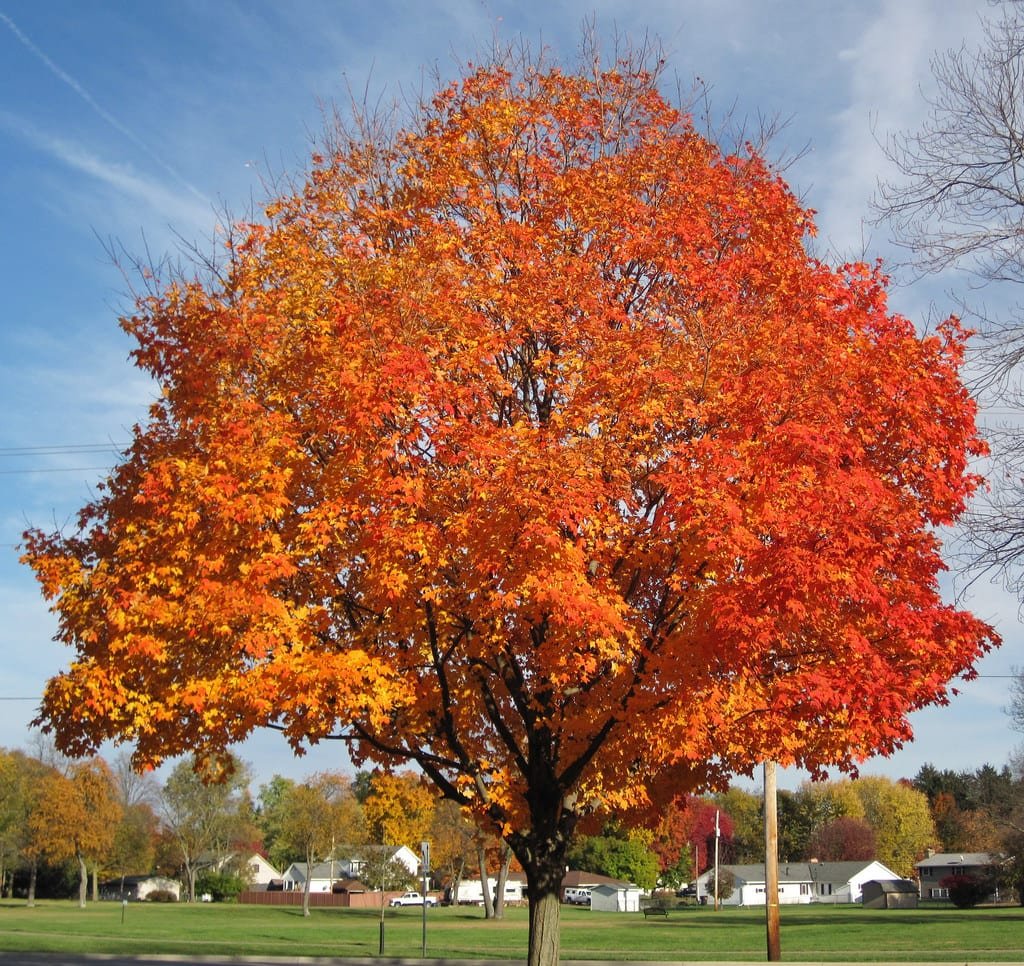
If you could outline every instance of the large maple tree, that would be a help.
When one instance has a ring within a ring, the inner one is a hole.
[[[946,699],[948,684],[994,642],[990,628],[939,598],[940,527],[954,521],[978,483],[967,463],[981,451],[972,403],[959,377],[965,335],[952,318],[925,336],[887,308],[884,277],[863,263],[831,267],[806,252],[813,219],[755,150],[723,153],[658,93],[657,77],[628,64],[586,75],[500,63],[469,70],[389,135],[370,123],[330,132],[303,185],[272,200],[263,222],[238,225],[215,272],[151,287],[122,324],[139,342],[133,359],[163,391],[74,534],[29,532],[25,550],[76,657],[47,687],[41,715],[65,752],[85,755],[107,738],[132,742],[139,766],[187,751],[214,757],[258,726],[280,727],[296,748],[336,734],[350,740],[356,759],[417,763],[439,788],[508,840],[530,881],[532,965],[557,958],[557,902],[567,845],[580,819],[697,789],[770,758],[815,769],[893,750],[910,737],[907,712]]]

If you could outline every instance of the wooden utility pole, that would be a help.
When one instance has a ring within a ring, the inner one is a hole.
[[[765,866],[767,949],[767,959],[771,962],[781,961],[779,925],[778,839],[776,762],[767,760],[764,764]]]

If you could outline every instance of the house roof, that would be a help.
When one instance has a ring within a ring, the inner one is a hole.
[[[632,883],[620,882],[615,883],[601,883],[592,887],[592,891],[600,894],[611,895],[621,892],[641,891],[638,886]]]
[[[570,870],[564,876],[561,884],[562,888],[591,888],[600,884],[606,884],[618,887],[630,885],[629,883],[610,877],[595,873],[582,870]]]
[[[343,878],[335,881],[333,888],[335,892],[362,893],[368,891],[367,886],[360,880],[352,878]]]
[[[720,870],[727,870],[739,881],[746,883],[762,883],[766,881],[765,864],[752,864],[720,865]],[[778,869],[778,877],[780,882],[811,882],[808,863],[780,863]],[[707,880],[714,875],[714,869],[710,869],[700,876],[701,880]]]
[[[876,878],[888,877],[897,878],[897,874],[875,860],[858,860],[835,862],[780,862],[778,868],[779,883],[806,883],[815,882],[848,883],[867,870],[878,867],[874,873]],[[746,883],[762,883],[766,881],[765,864],[720,865],[720,869],[728,870],[737,880]],[[712,868],[700,876],[701,881],[709,881],[715,872]]]
[[[311,868],[304,862],[293,862],[286,871],[285,875],[291,878],[300,877],[304,879],[308,876],[311,880],[328,879],[339,881],[347,874],[341,861],[336,860],[332,862],[328,861],[313,864]]]
[[[125,886],[135,886],[147,882],[169,883],[180,884],[178,880],[164,876],[152,874],[143,874],[139,875],[131,875],[108,880],[104,881],[99,884],[101,888],[119,887],[123,884]]]
[[[937,853],[916,863],[915,868],[928,868],[958,866],[990,866],[998,863],[1002,858],[998,853],[976,852],[966,853]]]
[[[883,893],[908,893],[918,894],[918,887],[914,882],[903,879],[888,879],[884,880],[871,880],[863,884],[866,892],[872,886],[876,887]]]
[[[876,860],[851,860],[849,861],[820,862],[812,862],[808,864],[810,876],[814,882],[825,882],[842,883],[849,882],[874,866],[878,868],[873,877],[879,880],[885,878],[897,879],[899,875]]]

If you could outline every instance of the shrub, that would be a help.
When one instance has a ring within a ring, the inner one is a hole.
[[[977,905],[989,897],[992,892],[992,884],[986,879],[970,875],[950,875],[942,879],[939,883],[940,887],[948,889],[950,901],[958,908],[969,908]]]
[[[164,889],[151,890],[145,897],[145,901],[154,902],[178,902],[178,897],[173,891]]]
[[[730,898],[733,894],[735,890],[736,881],[733,873],[725,869],[719,869],[718,894],[719,901],[724,901]]]
[[[208,870],[201,873],[196,877],[195,892],[196,896],[209,894],[215,902],[233,902],[245,888],[245,882],[240,876],[231,873]]]

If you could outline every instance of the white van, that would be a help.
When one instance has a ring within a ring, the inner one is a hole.
[[[581,888],[567,887],[564,891],[564,900],[567,904],[580,905],[590,905],[591,901],[591,890],[588,888]]]

